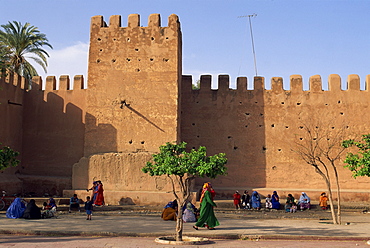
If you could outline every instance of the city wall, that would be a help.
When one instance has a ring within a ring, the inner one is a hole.
[[[87,195],[86,190],[94,180],[103,180],[107,204],[161,204],[172,199],[171,184],[166,177],[151,177],[140,170],[164,142],[187,141],[189,149],[206,146],[209,155],[222,152],[228,156],[228,175],[211,180],[218,193],[218,197],[229,197],[236,190],[257,190],[264,195],[277,189],[281,197],[293,192],[296,197],[303,191],[310,193],[314,199],[326,188],[322,180],[313,168],[303,162],[294,151],[297,144],[305,141],[304,126],[326,125],[332,130],[344,130],[349,137],[359,136],[370,132],[366,122],[370,119],[368,107],[370,77],[366,77],[366,90],[360,90],[360,78],[356,75],[347,76],[347,89],[341,90],[341,78],[333,73],[328,80],[329,90],[322,90],[322,79],[318,75],[310,77],[309,90],[303,90],[302,76],[291,75],[289,90],[283,90],[283,78],[271,78],[271,89],[265,89],[265,78],[256,76],[251,82],[253,89],[248,87],[248,79],[244,77],[237,78],[237,89],[230,89],[229,75],[218,75],[218,89],[211,89],[211,75],[201,75],[200,89],[192,90],[192,76],[182,75],[182,36],[178,17],[172,14],[168,19],[168,26],[162,28],[160,16],[156,14],[150,15],[147,27],[141,26],[139,14],[128,16],[128,25],[122,28],[120,16],[111,16],[108,25],[102,16],[95,16],[91,18],[88,80],[86,89],[83,76],[76,76],[73,80],[73,89],[69,76],[47,77],[45,83],[39,76],[33,79],[31,90],[25,90],[25,81],[15,76],[2,77],[0,96],[0,139],[3,143],[21,152],[21,165],[15,168],[7,169],[0,177],[7,178],[8,185],[2,179],[0,187],[6,187],[16,192],[34,192],[38,194],[63,195],[68,197],[77,192],[82,198]],[[340,181],[345,200],[369,201],[369,182],[367,178],[353,179],[349,171],[338,164]],[[196,180],[196,192],[207,178],[201,178]]]

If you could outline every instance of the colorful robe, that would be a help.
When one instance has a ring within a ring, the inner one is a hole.
[[[216,226],[220,225],[214,213],[213,207],[216,207],[216,204],[213,202],[211,194],[208,190],[204,192],[204,196],[201,203],[200,204],[200,216],[196,224],[194,224],[198,227],[205,227],[207,224],[209,228],[213,228]]]

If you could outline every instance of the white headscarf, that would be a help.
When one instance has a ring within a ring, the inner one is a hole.
[[[299,202],[307,203],[310,202],[310,199],[305,192],[302,192],[302,193],[299,199]]]

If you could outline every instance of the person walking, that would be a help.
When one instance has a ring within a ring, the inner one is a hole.
[[[200,216],[198,220],[194,226],[192,227],[198,231],[198,227],[206,227],[210,230],[215,230],[215,228],[213,227],[220,225],[220,224],[216,217],[215,216],[213,207],[217,207],[213,200],[212,193],[213,189],[210,183],[205,183],[203,186],[202,194],[200,200]]]

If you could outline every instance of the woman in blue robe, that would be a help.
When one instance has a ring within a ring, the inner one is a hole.
[[[279,195],[278,197],[277,191],[273,191],[273,194],[271,198],[272,208],[273,209],[280,209]]]
[[[9,207],[6,212],[6,217],[8,218],[12,218],[14,219],[18,218],[22,218],[25,210],[26,208],[25,204],[22,202],[21,198],[16,198]]]
[[[257,191],[255,191],[252,193],[251,200],[251,207],[254,209],[260,210],[261,208],[261,200],[259,195]]]

